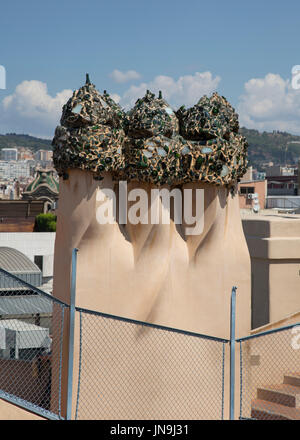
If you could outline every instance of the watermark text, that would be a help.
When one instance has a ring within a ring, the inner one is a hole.
[[[6,89],[6,70],[4,66],[0,65],[0,89]]]
[[[128,191],[127,185],[127,181],[120,181],[118,189],[118,195],[112,188],[99,188],[97,192],[97,201],[102,203],[98,207],[96,213],[96,217],[99,224],[115,224],[117,217],[120,224],[125,224],[129,223],[133,225],[142,224],[169,224],[172,222],[185,226],[185,235],[198,235],[202,233],[204,228],[204,190],[197,188],[184,188],[183,190],[176,188],[170,190],[166,188],[159,189],[155,188],[148,191],[142,188],[135,188]]]

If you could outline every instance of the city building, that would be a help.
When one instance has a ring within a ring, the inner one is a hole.
[[[18,160],[18,149],[16,148],[3,148],[1,151],[1,160],[6,161],[14,161]]]
[[[277,176],[291,176],[295,175],[295,171],[297,170],[297,167],[290,167],[278,165],[274,166],[271,166],[266,168],[266,177]]]
[[[277,211],[278,212],[283,212],[296,214],[300,214],[300,195],[297,196],[293,195],[287,196],[289,195],[279,195],[277,196],[267,196],[266,201],[266,209],[272,209]]]
[[[53,152],[50,150],[38,150],[34,155],[36,161],[50,161],[52,160]]]
[[[31,342],[27,341],[21,341],[22,337],[13,339],[20,339],[13,345],[14,351],[10,344],[2,344],[0,348],[0,359],[6,359],[15,358],[27,360],[32,359],[40,345],[33,341],[39,334],[43,339],[49,335],[49,330],[37,333],[43,325],[47,325],[51,316],[52,310],[52,305],[50,301],[46,301],[38,295],[32,287],[43,288],[42,273],[38,266],[33,262],[23,253],[13,248],[0,246],[0,308],[1,312],[0,331],[9,328],[8,333],[18,332],[24,335],[26,331],[31,337]],[[29,284],[30,286],[25,285],[13,278],[8,278],[6,271]],[[33,309],[35,313],[28,313],[32,311]],[[21,320],[22,326],[19,325]]]
[[[238,187],[239,197],[239,201],[240,209],[252,209],[253,205],[253,198],[256,193],[257,195],[260,209],[264,209],[265,207],[267,191],[267,180],[250,180],[248,181],[241,181]]]
[[[251,260],[252,329],[284,319],[294,313],[299,312],[299,297],[300,279],[299,275],[300,255],[300,215],[285,215],[274,213],[270,211],[256,215],[243,212],[242,217],[242,222]]]
[[[254,198],[257,199],[258,204],[260,209],[264,209],[267,193],[267,184],[266,180],[262,177],[261,179],[256,179],[256,174],[251,165],[247,170],[247,171],[241,179],[238,186],[239,201],[240,209],[253,209],[253,204]]]
[[[34,232],[35,218],[38,214],[44,213],[44,206],[45,202],[41,200],[0,200],[0,232]]]
[[[44,150],[40,149],[34,154],[34,158],[37,164],[44,168],[52,168],[53,166],[52,155],[53,157],[53,152],[49,150]]]
[[[266,178],[266,172],[260,172],[256,170],[254,171],[253,169],[253,180],[265,180]]]
[[[19,191],[19,182],[15,180],[11,181],[1,182],[0,189],[0,199],[10,200],[14,200],[18,199]]]
[[[42,273],[38,266],[31,261],[28,257],[18,250],[11,247],[4,246],[0,246],[0,268],[5,270],[30,284],[39,288],[42,284]],[[15,291],[20,290],[20,284],[16,281],[12,282],[8,285],[5,281],[5,279],[0,271],[0,291]]]
[[[1,251],[3,255],[9,253],[9,261],[13,261],[13,255],[22,254],[31,262],[31,268],[35,267],[34,274],[40,274],[35,276],[36,282],[29,281],[29,279],[22,277],[23,280],[37,287],[43,286],[43,290],[48,291],[48,287],[52,288],[53,266],[54,245],[55,239],[55,232],[0,232],[0,241],[1,245],[0,250],[0,267],[18,276],[14,271],[12,264],[8,267],[3,265],[3,260],[1,260]],[[6,252],[6,248],[12,251]],[[30,266],[28,262],[27,266]],[[17,259],[21,261],[20,258]]]
[[[294,195],[294,196],[298,194],[298,167],[293,167],[274,166],[266,168],[266,172],[267,188],[268,196],[277,195]]]
[[[34,160],[34,157],[32,151],[23,147],[19,147],[18,150],[18,160],[24,161],[25,160]]]
[[[25,178],[30,177],[31,170],[30,163],[27,161],[16,161],[10,160],[12,161],[0,161],[0,179],[12,179],[12,180],[21,178]]]

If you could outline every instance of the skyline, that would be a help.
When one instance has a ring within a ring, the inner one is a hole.
[[[272,2],[272,8],[255,0],[250,4],[242,5],[234,0],[226,4],[218,0],[212,5],[193,0],[184,4],[178,0],[159,2],[155,0],[149,3],[133,0],[108,4],[90,0],[84,4],[78,1],[53,2],[46,4],[31,0],[25,3],[15,0],[1,7],[2,23],[0,33],[0,64],[6,68],[6,90],[0,90],[0,133],[15,132],[51,138],[59,121],[62,106],[74,90],[80,87],[85,81],[85,72],[89,73],[92,81],[101,93],[105,88],[126,109],[148,89],[156,93],[160,90],[174,110],[181,104],[194,105],[202,95],[216,91],[227,98],[240,114],[240,125],[265,131],[280,130],[300,135],[300,92],[291,87],[292,67],[300,63],[297,53],[299,40],[297,29],[299,25],[300,5],[290,0],[284,3]]]

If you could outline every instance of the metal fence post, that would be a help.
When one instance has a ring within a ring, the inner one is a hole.
[[[74,350],[74,338],[75,316],[75,306],[76,284],[76,277],[77,259],[77,255],[78,249],[74,248],[72,252],[72,260],[71,279],[70,312],[69,335],[68,365],[68,374],[67,397],[67,410],[66,419],[71,421],[72,403],[73,374]]]
[[[230,323],[230,420],[234,420],[235,398],[235,336],[236,314],[236,293],[237,287],[232,287],[231,300]]]

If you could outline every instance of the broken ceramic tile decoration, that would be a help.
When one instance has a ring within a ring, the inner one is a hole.
[[[85,84],[78,90],[74,91],[73,95],[64,106],[60,123],[56,129],[53,141],[53,159],[58,174],[67,180],[69,169],[76,168],[93,172],[95,179],[101,180],[105,171],[112,173],[114,180],[134,180],[161,185],[179,185],[184,183],[200,181],[233,188],[246,171],[247,165],[247,140],[239,134],[238,115],[226,99],[215,93],[210,97],[203,96],[195,106],[186,109],[183,105],[175,112],[164,99],[160,91],[158,97],[148,90],[143,98],[139,98],[133,108],[126,113],[104,90],[102,95],[97,91],[87,75]]]

